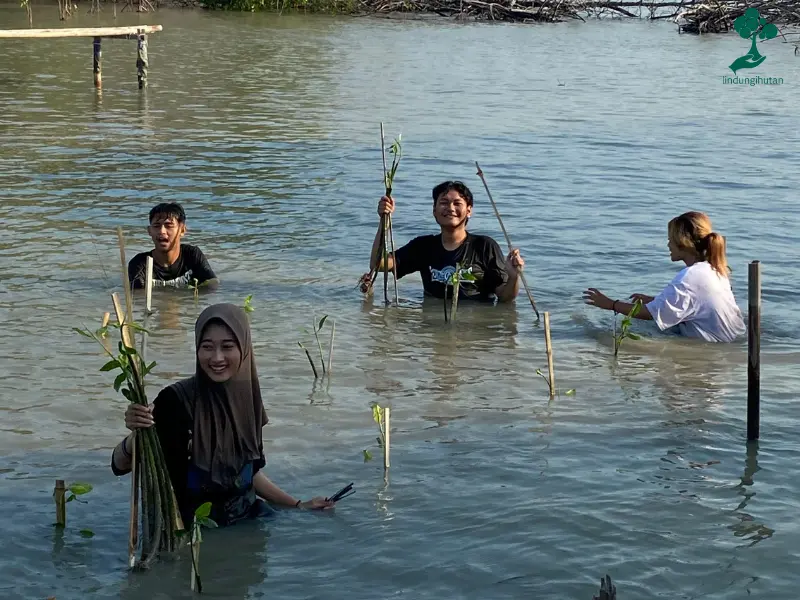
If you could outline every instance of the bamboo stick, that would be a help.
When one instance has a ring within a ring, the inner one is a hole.
[[[386,250],[387,235],[390,239],[392,255],[395,249],[393,235],[391,214],[384,215],[383,228],[383,242],[384,270],[384,282],[385,300],[387,305],[389,304],[388,293],[388,254]],[[387,170],[385,147],[385,138],[383,122],[380,123],[381,146],[385,191],[386,196],[390,196],[392,192],[392,188],[388,185],[386,180]],[[399,304],[397,288],[397,276],[396,265],[393,257],[393,269],[395,300],[396,304]]]
[[[94,85],[98,90],[102,88],[102,81],[101,62],[102,56],[101,37],[94,37],[93,44],[93,63]]]
[[[554,373],[553,353],[551,341],[550,320],[549,312],[545,311],[544,313],[544,323],[545,333],[546,349],[548,365],[549,378],[550,398],[554,397],[556,388],[555,384]]]
[[[388,406],[383,409],[384,425],[384,467],[385,471],[388,471],[390,466],[390,414],[391,410]]]
[[[506,240],[510,253],[513,249],[513,247],[509,236],[504,226],[503,222],[485,179],[477,161],[475,163],[478,175],[482,181],[499,223]],[[526,281],[524,274],[520,272],[519,275],[530,302],[538,320],[540,319],[539,313],[532,295]]]
[[[749,264],[748,275],[748,357],[747,380],[747,437],[748,441],[758,440],[760,433],[760,346],[761,322],[761,265],[759,261],[753,261]]]
[[[152,256],[147,256],[146,261],[146,278],[145,282],[146,302],[146,311],[148,314],[152,312],[152,301],[153,279],[153,265],[154,265]]]
[[[101,328],[104,328],[108,326],[110,319],[110,312],[105,312],[101,323]]]
[[[331,334],[329,346],[328,369],[327,369],[329,377],[332,369],[332,361],[334,341],[335,329],[335,320],[332,320],[331,327]]]
[[[143,89],[147,87],[147,80],[149,61],[147,51],[147,35],[140,32],[138,36],[137,45],[137,71],[138,85],[139,89]]]
[[[65,527],[66,523],[66,501],[65,497],[66,491],[65,480],[56,480],[54,491],[54,498],[56,506],[56,516],[57,524],[62,527]]]
[[[84,28],[31,29],[13,30],[0,30],[0,38],[51,38],[74,37],[103,37],[123,35],[134,35],[142,33],[155,33],[163,30],[162,25],[138,25],[134,26],[114,27]]]
[[[134,568],[136,560],[136,550],[138,542],[139,476],[139,462],[137,454],[137,443],[138,433],[134,432],[130,443],[131,466],[130,518],[129,523],[128,554],[129,568]],[[118,320],[124,345],[128,347],[134,347],[130,337],[129,328],[125,326],[126,320],[117,293],[112,293],[112,302]]]

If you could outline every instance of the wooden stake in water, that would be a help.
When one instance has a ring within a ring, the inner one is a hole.
[[[554,397],[556,388],[554,377],[554,367],[552,346],[551,341],[550,318],[549,312],[544,312],[544,321],[545,335],[546,349],[548,365],[549,378],[550,398]]]
[[[335,320],[331,320],[331,334],[329,348],[328,366],[327,371],[330,379],[332,367],[332,362],[333,350],[335,331]]]
[[[513,247],[509,236],[504,226],[503,222],[485,179],[482,171],[476,161],[477,174],[481,179],[493,208],[507,243],[510,253],[513,249]],[[537,321],[540,319],[539,313],[532,295],[526,281],[524,274],[520,273],[519,275],[529,300],[536,315]]]
[[[149,315],[152,311],[152,299],[153,277],[153,260],[152,256],[147,256],[146,261],[146,278],[145,282],[146,302],[146,311]]]
[[[749,264],[748,279],[748,361],[747,380],[748,384],[747,403],[747,437],[748,441],[758,440],[760,433],[760,343],[761,321],[761,265],[759,261],[753,261]]]
[[[202,586],[199,575],[198,569],[200,553],[200,548],[201,536],[200,527],[193,525],[194,533],[191,545],[192,560],[191,571],[191,581],[190,586],[191,590],[201,592],[202,590]]]
[[[131,481],[130,504],[129,537],[128,543],[129,563],[130,568],[135,567],[136,557],[136,550],[138,543],[138,507],[139,473],[137,455],[136,434],[131,439],[130,447],[131,459]],[[117,294],[113,292],[112,297],[112,301],[120,327],[123,344],[128,347],[134,347],[129,328],[123,325],[127,321]]]
[[[57,524],[62,527],[65,527],[66,523],[66,488],[64,480],[56,480],[54,491],[54,498],[56,506],[56,514]]]
[[[385,472],[388,472],[390,465],[390,407],[386,406],[383,410],[384,422],[384,466]]]

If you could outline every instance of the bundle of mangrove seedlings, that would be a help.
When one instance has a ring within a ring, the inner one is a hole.
[[[162,448],[155,427],[135,430],[131,451],[132,459],[131,517],[129,535],[129,567],[148,568],[161,553],[171,553],[177,549],[177,534],[184,529]],[[118,323],[106,324],[96,331],[85,329],[74,329],[80,334],[96,341],[110,359],[99,370],[105,372],[118,372],[112,386],[130,402],[148,406],[145,378],[156,365],[155,361],[147,365],[135,346],[135,332],[147,332],[133,321],[131,292],[127,274],[122,233],[118,228],[126,307],[122,308],[116,293],[111,295]],[[118,353],[114,354],[106,341],[109,327],[119,329],[121,338],[118,344]],[[139,528],[139,495],[141,499],[141,556],[137,563],[135,558]]]
[[[372,293],[374,283],[382,265],[384,276],[384,293],[385,303],[389,305],[388,284],[388,265],[390,252],[394,256],[394,241],[391,214],[382,215],[379,231],[379,244],[374,268],[360,279],[359,284],[361,291],[368,295]],[[386,163],[384,130],[381,122],[381,145],[383,165],[385,196],[390,196],[392,192],[394,179],[402,156],[401,137],[399,134],[390,148],[393,158],[391,168],[387,170]],[[394,289],[395,304],[399,302],[397,290],[397,276],[396,265],[393,265]]]

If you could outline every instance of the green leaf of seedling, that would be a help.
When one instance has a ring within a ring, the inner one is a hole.
[[[176,538],[182,538],[188,535],[189,533],[190,532],[184,529],[180,529],[174,531]]]
[[[126,380],[127,376],[126,372],[121,372],[116,378],[114,382],[114,387],[115,391],[119,392],[121,386]]]
[[[372,455],[367,449],[363,450],[363,454],[364,462],[367,462],[373,459]]]
[[[382,448],[383,448],[383,441],[382,437],[376,437],[376,441],[379,447]]]
[[[195,517],[202,519],[209,517],[211,510],[212,506],[212,502],[206,502],[198,507],[195,511]]]
[[[81,529],[80,532],[81,536],[85,538],[91,538],[95,535],[93,531],[89,529]]]
[[[85,330],[83,330],[79,328],[72,328],[75,332],[85,337],[92,339],[94,339],[94,336],[89,332]]]
[[[382,409],[376,404],[377,405],[373,405],[373,420],[380,425],[381,421],[382,413]]]
[[[536,374],[541,376],[542,374],[541,369],[537,369],[535,373],[536,373]]]
[[[636,341],[637,340],[641,340],[641,336],[638,334],[632,333],[628,333],[627,336],[628,337],[632,340]]]
[[[67,497],[66,502],[70,502],[76,499],[77,497],[73,494],[71,494]]]
[[[212,519],[208,518],[202,518],[197,520],[197,523],[201,525],[202,526],[209,528],[217,528],[218,524]]]
[[[565,395],[570,396],[575,395],[576,391],[575,389],[568,389],[565,393]]]
[[[320,331],[322,328],[325,322],[328,317],[328,315],[324,315],[320,320],[317,329],[317,331]]]
[[[102,366],[100,369],[101,372],[107,372],[117,368],[120,368],[121,366],[118,360],[112,359]]]
[[[123,388],[121,391],[122,395],[130,402],[135,402],[135,399],[132,394],[129,388]]]
[[[88,493],[92,491],[93,487],[90,483],[74,483],[69,486],[69,491],[76,495],[83,495]]]

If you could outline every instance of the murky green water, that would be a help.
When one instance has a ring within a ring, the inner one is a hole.
[[[189,598],[189,562],[161,564],[148,575],[125,571],[129,480],[115,478],[108,467],[109,450],[123,434],[124,400],[113,394],[97,348],[70,331],[73,326],[98,324],[120,282],[115,226],[124,226],[129,254],[147,249],[146,213],[157,200],[180,200],[189,212],[189,242],[200,244],[224,282],[220,290],[195,302],[190,293],[156,290],[148,352],[158,363],[151,392],[192,370],[192,322],[206,304],[254,296],[254,339],[271,421],[266,434],[268,473],[295,496],[326,495],[353,480],[358,491],[329,516],[283,513],[276,520],[209,533],[203,545],[204,595],[211,598],[489,598],[590,599],[605,572],[614,577],[621,598],[795,598],[799,549],[797,372],[799,331],[794,302],[798,278],[798,61],[787,44],[765,43],[760,76],[784,77],[783,86],[738,87],[721,84],[728,64],[747,49],[736,35],[708,38],[679,36],[669,23],[597,22],[528,26],[162,11],[155,15],[119,14],[117,24],[162,23],[165,31],[150,37],[150,87],[144,95],[137,90],[134,41],[104,41],[102,97],[92,89],[91,39],[0,40],[0,321],[0,501],[0,598]],[[399,244],[432,229],[429,189],[444,178],[464,178],[478,199],[471,229],[503,239],[473,166],[480,161],[514,242],[522,248],[539,309],[551,311],[558,386],[578,393],[549,402],[545,383],[533,372],[546,364],[543,335],[522,295],[515,307],[460,307],[458,328],[445,327],[439,303],[424,303],[416,276],[400,282],[403,308],[385,310],[380,300],[364,302],[354,287],[367,262],[381,189],[378,125],[382,119],[390,136],[403,132],[405,156],[396,181],[395,235]],[[736,298],[746,307],[747,262],[764,261],[762,441],[757,452],[745,450],[746,343],[709,347],[659,337],[626,344],[617,363],[611,358],[611,316],[582,306],[580,293],[591,284],[617,297],[633,291],[655,293],[676,271],[666,252],[666,222],[690,208],[707,211],[728,240]],[[314,314],[336,317],[334,372],[330,386],[315,384],[298,345]],[[378,459],[364,464],[361,450],[374,445],[371,401],[393,406],[392,473],[387,488]],[[87,504],[69,503],[67,530],[55,535],[51,489],[56,478],[93,483]],[[2,27],[25,27],[24,10],[0,6]],[[58,26],[56,8],[33,6],[36,26]],[[80,12],[67,26],[112,25],[108,7],[99,19]]]

